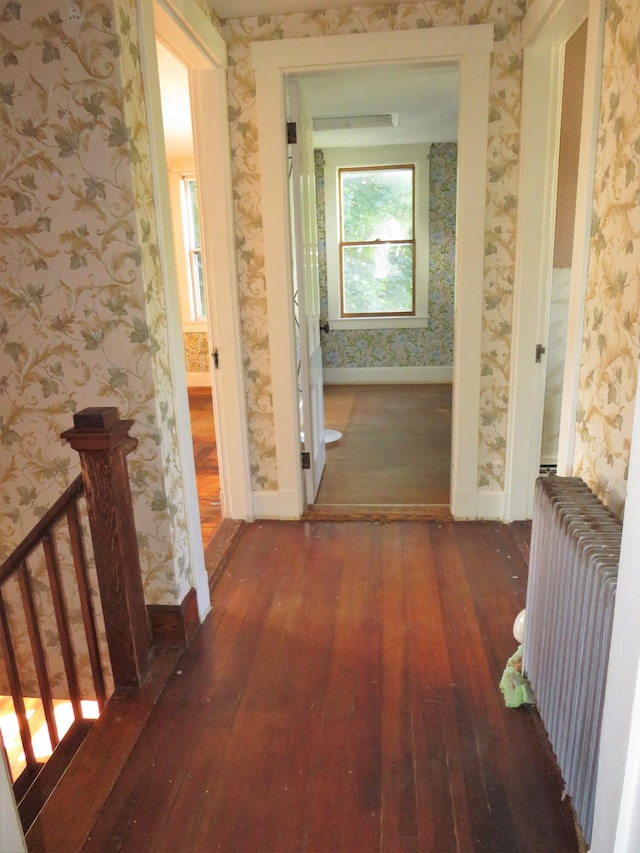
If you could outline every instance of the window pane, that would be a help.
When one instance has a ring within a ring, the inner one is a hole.
[[[381,314],[410,313],[414,310],[413,299],[413,245],[343,246],[343,314]]]
[[[200,248],[201,244],[200,239],[200,231],[199,212],[196,180],[188,180],[188,190],[191,215],[191,223],[193,248]]]
[[[340,170],[342,209],[342,242],[360,242],[380,240],[413,240],[413,167],[387,169]]]
[[[195,306],[195,319],[203,319],[206,315],[205,309],[204,278],[201,250],[195,250],[191,252],[192,267],[191,271],[192,275]]]

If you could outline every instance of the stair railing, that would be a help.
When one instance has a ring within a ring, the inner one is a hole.
[[[80,455],[82,472],[0,567],[0,650],[4,664],[4,682],[9,688],[24,753],[25,770],[13,783],[24,827],[28,826],[89,728],[82,709],[82,695],[92,694],[101,712],[108,700],[109,686],[104,672],[110,670],[113,689],[138,687],[149,670],[150,642],[126,457],[138,444],[128,433],[133,421],[120,419],[117,407],[88,408],[74,415],[74,427],[61,435]],[[52,750],[61,744],[55,716],[55,699],[63,695],[71,704],[75,723],[63,739],[67,748],[58,751],[64,758],[49,762],[58,768],[47,775],[35,751],[24,696],[25,681],[39,696]],[[51,673],[51,634],[65,674]],[[87,687],[88,672],[78,673],[78,646],[86,650],[91,687]],[[93,603],[92,576],[94,570],[100,595],[101,620]],[[69,599],[78,602],[81,617],[70,623]],[[110,668],[104,664],[105,651],[100,642],[101,630],[106,638]],[[25,663],[25,633],[31,657]],[[43,600],[49,603],[53,613],[43,613]],[[44,570],[35,577],[34,566],[44,564]],[[49,590],[41,593],[44,579]]]

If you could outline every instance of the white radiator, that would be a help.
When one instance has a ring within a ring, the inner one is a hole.
[[[536,696],[536,702],[586,841],[590,843],[591,838],[600,733],[619,559],[622,526],[580,479],[550,476],[538,479],[533,515],[523,651],[523,670]]]

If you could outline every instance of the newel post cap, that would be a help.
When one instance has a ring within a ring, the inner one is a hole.
[[[74,450],[111,450],[126,440],[130,443],[134,440],[137,447],[137,440],[129,438],[129,430],[134,423],[134,420],[120,419],[118,407],[87,407],[73,415],[74,427],[63,432],[60,437],[68,442]],[[133,448],[129,446],[127,451]]]

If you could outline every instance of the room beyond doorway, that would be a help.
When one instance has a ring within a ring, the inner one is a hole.
[[[450,517],[451,419],[452,384],[378,385],[326,385],[324,391],[325,426],[342,432],[342,438],[334,444],[327,445],[327,459],[323,476],[315,503],[307,508],[307,516],[345,518],[369,515],[396,517]]]
[[[196,473],[198,497],[203,544],[205,549],[222,523],[218,458],[212,396],[212,389],[208,387],[191,387],[189,391],[189,407]]]

